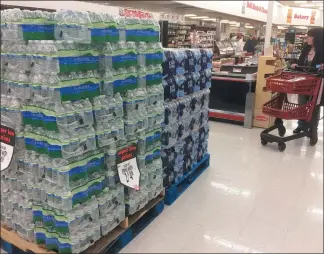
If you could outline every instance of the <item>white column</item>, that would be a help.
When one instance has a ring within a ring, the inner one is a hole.
[[[266,29],[265,38],[264,49],[265,55],[271,55],[272,57],[272,50],[267,50],[271,45],[270,41],[272,32],[272,23],[273,17],[274,1],[270,1],[272,0],[268,1],[268,11],[267,18]]]
[[[215,39],[216,41],[220,41],[221,39],[221,25],[220,20],[218,17],[216,20],[216,32]]]

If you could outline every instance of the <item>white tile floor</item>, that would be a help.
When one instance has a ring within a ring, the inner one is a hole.
[[[278,151],[276,144],[269,144],[265,147],[261,146],[259,136],[261,129],[245,129],[240,126],[215,122],[211,122],[209,149],[211,156],[210,166],[172,206],[166,206],[164,211],[147,228],[121,251],[125,253],[144,253],[165,252],[182,253],[197,252],[201,253],[236,252],[288,252],[292,253],[303,252],[316,252],[323,253],[323,119],[319,126],[319,143],[314,147],[310,147],[307,138],[297,140],[287,143],[287,149],[282,153]],[[291,122],[286,131],[288,136],[297,124]]]

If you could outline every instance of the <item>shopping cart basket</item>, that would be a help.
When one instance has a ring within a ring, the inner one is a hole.
[[[262,131],[260,135],[261,139],[261,144],[265,145],[269,142],[277,142],[279,151],[283,151],[287,148],[285,142],[304,137],[310,137],[310,146],[314,146],[318,140],[317,131],[318,121],[317,117],[320,109],[323,89],[323,71],[319,72],[317,68],[300,66],[295,68],[295,71],[283,72],[280,74],[267,78],[266,83],[266,90],[277,94],[272,99],[263,105],[262,110],[263,114],[275,117],[274,125]],[[283,119],[288,120],[305,120],[307,124],[307,128],[303,132],[289,136],[284,137],[286,130],[283,124]],[[288,94],[309,95],[308,103],[301,105],[289,102],[287,95]],[[279,137],[268,133],[278,128]]]

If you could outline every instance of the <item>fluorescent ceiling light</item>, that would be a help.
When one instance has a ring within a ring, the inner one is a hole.
[[[281,26],[276,27],[280,30],[282,30],[287,29],[287,27]]]
[[[229,23],[229,20],[222,20],[219,22],[225,23]]]
[[[185,14],[184,17],[194,17],[198,15],[192,14]]]
[[[252,26],[245,26],[245,28],[255,28]]]
[[[307,29],[307,27],[305,26],[296,26],[296,28],[303,29]]]
[[[198,16],[194,17],[189,17],[192,19],[205,19],[210,17],[207,16]]]
[[[236,26],[237,22],[235,21],[230,21],[229,24],[235,24]]]
[[[307,1],[294,1],[294,3],[307,3]]]
[[[212,21],[216,22],[216,18],[205,18],[201,20],[205,21]]]
[[[300,7],[315,7],[315,5],[310,3],[311,4],[301,4]]]
[[[323,1],[311,1],[314,3],[323,3]]]
[[[323,7],[319,7],[320,10],[323,10]]]

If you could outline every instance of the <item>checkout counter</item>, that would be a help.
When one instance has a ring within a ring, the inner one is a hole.
[[[257,127],[262,128],[268,128],[273,124],[274,118],[263,114],[262,109],[263,104],[272,99],[272,93],[266,90],[266,78],[279,73],[287,66],[285,60],[279,57],[265,56],[261,56],[257,58],[257,65],[255,59],[243,64],[235,65],[221,65],[219,72],[212,72],[212,81],[209,108],[209,115],[211,120],[215,119],[216,120],[240,124],[247,128]]]
[[[239,65],[222,65],[219,72],[212,72],[210,95],[209,114],[210,119],[240,124],[247,128],[252,128],[253,124],[253,117],[255,96],[256,80],[256,74],[258,70],[258,66],[255,64],[243,64]]]

